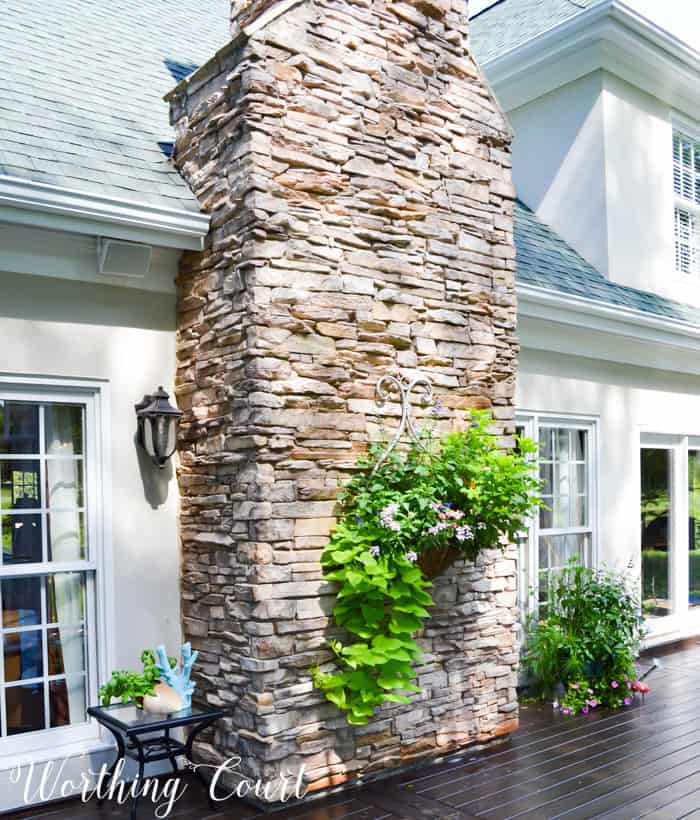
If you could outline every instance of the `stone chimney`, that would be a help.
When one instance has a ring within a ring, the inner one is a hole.
[[[236,0],[233,5],[233,41],[169,95],[177,135],[174,159],[212,221],[205,251],[184,255],[179,279],[177,395],[183,416],[180,467],[183,624],[185,636],[200,652],[198,698],[232,712],[199,750],[215,760],[241,755],[241,776],[268,779],[305,767],[305,786],[316,790],[505,735],[517,727],[515,550],[493,549],[473,564],[458,563],[434,583],[435,609],[421,639],[426,655],[417,677],[423,691],[410,706],[384,707],[368,727],[355,728],[311,686],[309,667],[328,662],[334,588],[323,579],[318,560],[334,523],[335,495],[383,417],[391,419],[397,408],[378,409],[373,400],[375,382],[382,373],[419,370],[430,376],[447,411],[490,406],[507,442],[513,427],[517,343],[509,128],[469,52],[465,0]]]

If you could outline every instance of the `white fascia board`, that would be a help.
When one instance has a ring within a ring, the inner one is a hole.
[[[700,327],[687,322],[653,315],[625,307],[561,293],[525,284],[517,284],[518,316],[565,325],[573,326],[580,330],[585,330],[661,347],[700,353]],[[611,356],[614,360],[615,350],[611,347]]]
[[[499,97],[505,109],[509,111],[596,70],[610,71],[673,106],[691,110],[700,104],[700,53],[618,0],[600,0],[581,13],[573,16],[520,45],[483,64],[483,69]]]
[[[197,250],[201,250],[209,227],[209,217],[201,213],[135,202],[130,200],[103,196],[8,176],[0,175],[0,221],[95,236],[104,236],[140,242],[158,246]]]

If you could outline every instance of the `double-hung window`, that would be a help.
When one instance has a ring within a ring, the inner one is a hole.
[[[95,588],[96,526],[95,500],[97,481],[96,444],[92,431],[94,420],[94,397],[85,393],[42,393],[5,389],[0,385],[0,755],[18,750],[26,751],[81,736],[88,736],[86,706],[93,696],[96,682]]]
[[[673,135],[673,170],[675,205],[675,263],[676,271],[683,274],[700,275],[700,140],[691,137],[676,129]]]
[[[532,610],[546,601],[549,581],[552,574],[561,571],[574,557],[587,566],[593,563],[595,530],[595,426],[593,422],[563,417],[533,415],[520,417],[516,431],[532,438],[539,443],[539,450],[534,461],[542,486],[543,506],[535,516],[527,536],[521,543],[521,604],[524,609]]]

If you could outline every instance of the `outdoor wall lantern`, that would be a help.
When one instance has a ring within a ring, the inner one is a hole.
[[[182,411],[170,404],[169,395],[160,385],[158,390],[151,395],[145,395],[141,402],[135,405],[138,426],[137,433],[138,442],[158,467],[162,469],[175,451],[177,443],[177,433]]]

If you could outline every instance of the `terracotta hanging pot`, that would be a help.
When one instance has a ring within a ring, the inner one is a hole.
[[[462,557],[461,553],[457,550],[450,547],[427,550],[420,555],[417,562],[426,577],[429,579],[435,578],[452,565],[454,562]]]

